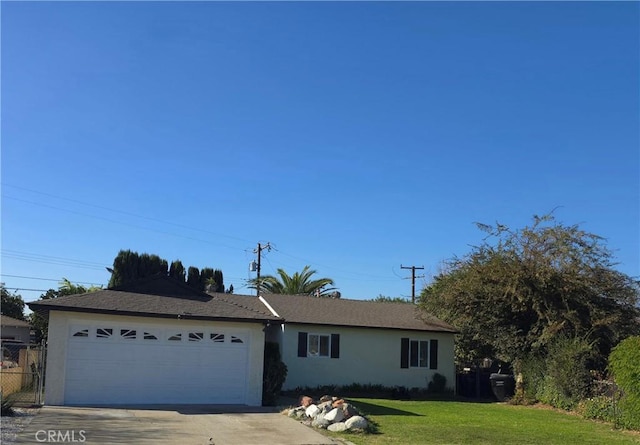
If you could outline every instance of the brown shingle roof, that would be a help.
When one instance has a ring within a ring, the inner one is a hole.
[[[177,318],[213,320],[302,323],[309,324],[446,332],[457,332],[454,327],[420,310],[412,304],[398,303],[381,303],[368,301],[271,294],[263,296],[280,317],[274,316],[257,297],[229,294],[206,293],[197,291],[171,278],[159,276],[112,289],[27,303],[32,310],[46,313],[51,310],[57,310],[168,318]]]
[[[458,332],[454,327],[426,313],[413,304],[402,303],[379,302],[356,300],[324,298],[306,296],[269,294],[262,296],[273,308],[280,317],[284,318],[286,323],[296,323],[377,328],[398,329],[445,332]]]
[[[256,304],[248,298],[246,302],[242,300],[236,301],[226,298],[226,294],[208,294],[196,291],[172,278],[159,276],[120,287],[83,294],[66,296],[27,303],[32,310],[40,312],[47,312],[51,310],[62,310],[78,312],[107,313],[115,314],[153,317],[241,321],[282,322],[279,318],[274,316],[261,304]]]
[[[30,324],[28,322],[11,317],[4,315],[0,315],[0,326],[15,327],[30,327]]]

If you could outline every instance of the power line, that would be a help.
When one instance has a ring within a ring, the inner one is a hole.
[[[264,246],[260,243],[257,244],[257,248],[253,252],[257,254],[257,265],[256,272],[257,270],[256,285],[256,295],[260,297],[260,284],[261,262],[261,254],[262,250],[266,249],[267,251],[271,251],[272,247],[268,241]]]
[[[365,278],[369,281],[376,281],[385,282],[398,281],[393,278],[382,278],[378,275],[369,274],[360,272],[353,272],[338,268],[334,266],[329,266],[325,265],[303,258],[288,254],[274,247],[273,250],[285,256],[302,261],[309,264],[335,270],[341,272],[358,276]],[[358,279],[356,278],[347,277],[333,276],[337,278],[350,279]]]
[[[5,274],[0,274],[0,276],[5,277],[27,279],[45,281],[54,281],[59,283],[62,282],[62,279],[45,278],[15,275]],[[101,283],[92,282],[76,281],[72,281],[73,283],[78,284],[85,284],[94,285],[99,284]]]
[[[118,209],[115,209],[100,205],[86,202],[79,200],[64,197],[40,191],[4,183],[2,185],[12,188],[42,195],[79,204],[129,216],[132,216],[138,218],[161,223],[191,230],[224,237],[241,241],[250,242],[250,240],[234,236],[211,231],[190,226],[163,220]]]
[[[156,222],[186,229],[237,240],[248,241],[242,238],[218,233],[181,224],[179,224],[129,212],[65,197],[23,187],[2,183],[3,186],[25,191],[100,209],[150,221]],[[220,243],[179,234],[103,217],[42,203],[31,201],[9,196],[3,195],[3,197],[27,203],[33,205],[40,206],[105,221],[116,224],[128,226],[139,229],[210,244],[235,250],[246,250]],[[346,280],[363,279],[367,279],[367,281],[386,282],[395,282],[397,278],[390,277],[386,278],[382,278],[378,275],[359,272],[349,271],[337,267],[322,264],[300,257],[286,253],[276,248],[272,244],[272,249],[285,256],[298,260],[303,261],[308,264],[333,270],[352,276],[334,276],[334,278]],[[58,263],[49,261],[32,259],[34,261],[51,264],[60,264]],[[23,260],[29,260],[26,258],[6,255],[10,257]],[[93,268],[88,266],[73,265],[76,267]],[[96,269],[103,269],[103,265],[93,267]]]
[[[107,266],[102,263],[82,260],[78,260],[46,255],[29,253],[6,249],[2,250],[4,257],[20,259],[27,261],[40,262],[42,263],[66,266],[79,267],[104,271]],[[0,273],[0,276],[48,281],[54,281],[59,282],[63,280],[59,279],[12,275]],[[100,284],[95,282],[78,281],[72,280],[72,282],[80,284]],[[230,279],[242,280],[242,277],[229,276],[225,276],[225,278]]]
[[[87,265],[86,264],[55,260],[52,259],[33,257],[23,255],[9,254],[3,254],[2,256],[7,258],[11,258],[24,261],[36,262],[46,264],[59,265],[63,266],[80,268],[94,270],[103,270],[105,266],[101,266]]]
[[[3,257],[26,261],[85,269],[103,271],[106,266],[102,263],[90,261],[73,259],[41,254],[37,254],[6,249],[2,249],[2,254]],[[390,282],[397,280],[393,278],[378,278],[368,278],[369,281],[384,282]],[[339,275],[331,277],[335,279],[350,280],[359,279],[356,277],[348,277]],[[250,278],[236,277],[227,276],[225,278],[233,280],[250,280]],[[281,264],[284,266],[290,266],[290,265],[271,259],[273,262]],[[60,281],[60,280],[47,278],[46,281]],[[78,283],[95,284],[87,282],[76,282]],[[274,269],[273,265],[269,261],[271,268]],[[311,264],[317,264],[311,261],[307,261]],[[38,280],[38,277],[33,278]]]
[[[33,289],[17,287],[6,287],[5,285],[5,289],[9,290],[13,290],[17,292],[20,291],[33,291],[42,292],[46,292],[50,289]]]
[[[416,277],[415,272],[417,270],[423,270],[424,266],[420,267],[416,266],[405,267],[401,265],[401,269],[411,269],[412,273],[412,278],[411,276],[412,282],[412,303],[416,304],[415,303],[415,281]],[[420,277],[424,277],[424,274],[423,276]]]
[[[276,268],[273,265],[271,261],[268,257],[266,257],[265,255],[264,260],[268,262],[274,276],[277,272]],[[277,260],[276,263],[278,263]]]
[[[92,261],[86,260],[80,260],[67,258],[50,255],[41,254],[26,252],[10,249],[2,249],[3,254],[15,254],[27,256],[38,257],[48,259],[61,260],[71,262],[79,263],[89,265],[94,265],[98,267],[104,267],[103,263],[99,262]]]
[[[149,231],[196,241],[236,250],[239,248],[220,243],[188,236],[142,226],[135,224],[119,221],[103,217],[72,210],[50,205],[22,199],[2,194],[2,197],[6,199],[10,199],[38,206],[49,208],[66,212],[91,218],[106,221],[112,223]]]

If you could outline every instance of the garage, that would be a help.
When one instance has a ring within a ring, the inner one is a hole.
[[[166,328],[161,325],[119,324],[105,322],[94,326],[72,325],[69,334],[67,353],[64,399],[66,404],[156,404],[160,403],[201,404],[244,404],[247,392],[248,356],[248,332],[236,330],[232,331],[214,326],[194,326],[188,329]]]
[[[262,402],[262,381],[266,327],[283,323],[282,318],[272,315],[257,298],[230,294],[211,294],[197,291],[170,277],[158,276],[123,287],[29,303],[30,308],[49,319],[45,387],[45,404],[80,406],[182,404],[214,404],[260,406]]]

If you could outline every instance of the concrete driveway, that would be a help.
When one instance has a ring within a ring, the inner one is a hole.
[[[206,406],[159,406],[152,409],[140,407],[114,408],[86,408],[45,406],[24,430],[17,436],[17,444],[51,443],[122,444],[149,444],[238,445],[331,445],[342,443],[325,436],[283,415],[261,408]]]

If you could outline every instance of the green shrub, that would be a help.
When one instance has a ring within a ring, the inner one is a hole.
[[[583,339],[558,336],[549,346],[544,356],[533,355],[522,361],[523,385],[523,393],[515,398],[515,402],[525,404],[539,401],[566,410],[574,409],[581,400],[588,398],[591,394],[592,375],[589,370],[589,361],[592,355],[592,345]]]
[[[583,339],[577,338],[559,337],[550,347],[548,356],[546,373],[550,380],[551,386],[558,394],[558,399],[566,402],[568,406],[574,407],[579,401],[589,397],[592,381],[592,377],[587,365],[592,355],[592,346]]]
[[[571,410],[576,407],[579,400],[577,400],[566,394],[554,379],[550,376],[546,376],[543,381],[542,386],[538,393],[538,398],[540,402],[550,405],[554,407],[566,410]]]
[[[616,421],[617,425],[625,428],[634,429],[640,429],[640,336],[636,336],[627,338],[618,344],[612,351],[609,357],[609,370],[622,393],[619,403],[619,415]]]
[[[381,394],[388,390],[382,385],[378,384],[371,384],[369,383],[365,384],[355,383],[355,382],[350,384],[339,387],[338,391],[340,395],[353,397],[360,396],[364,397],[370,395]]]
[[[391,398],[397,400],[410,400],[411,398],[410,390],[407,388],[403,386],[395,386],[391,391]]]
[[[278,343],[266,342],[265,345],[264,356],[263,379],[263,386],[262,403],[266,406],[272,406],[276,404],[288,371],[287,366],[282,362]]]
[[[616,403],[614,398],[609,396],[602,395],[582,400],[578,405],[576,410],[579,414],[588,419],[593,419],[611,422],[616,422]]]
[[[435,373],[432,378],[432,379],[429,383],[427,388],[428,392],[438,394],[444,393],[446,390],[446,384],[447,382],[446,377],[438,373]]]
[[[545,373],[545,363],[544,359],[536,355],[531,355],[521,361],[522,379],[522,391],[516,391],[515,396],[511,399],[511,403],[527,405],[535,403],[539,401],[538,395],[541,391],[543,386]]]
[[[322,395],[331,395],[340,397],[365,398],[387,398],[403,400],[431,400],[435,399],[442,400],[447,400],[453,398],[454,394],[453,389],[446,387],[446,378],[442,375],[442,379],[436,378],[438,385],[443,385],[444,389],[440,392],[436,393],[425,387],[415,387],[409,388],[402,386],[398,386],[390,387],[379,384],[370,384],[353,383],[346,385],[324,385],[313,387],[297,387],[292,390],[286,390],[282,392],[284,396],[296,398],[302,395],[306,395],[314,397],[319,397]]]

